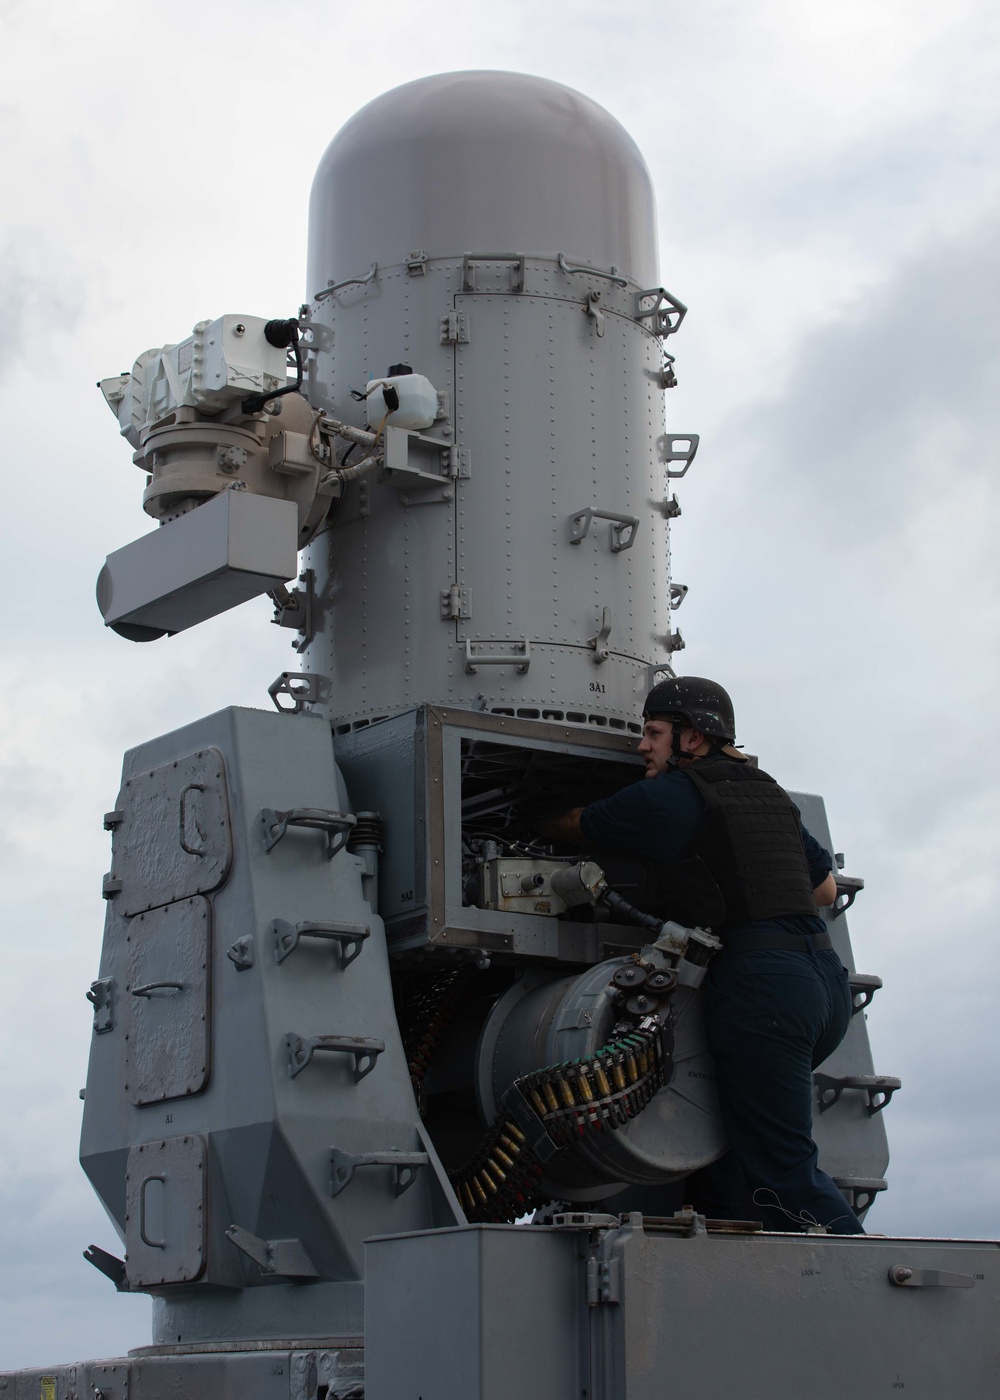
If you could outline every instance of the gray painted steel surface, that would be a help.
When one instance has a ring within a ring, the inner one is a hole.
[[[361,428],[364,413],[349,393],[405,362],[439,391],[438,419],[420,432],[385,426],[384,465],[349,483],[311,549],[298,598],[278,603],[300,630],[303,675],[286,673],[270,689],[289,714],[228,709],[131,750],[107,825],[113,836],[82,1136],[81,1162],[125,1244],[125,1260],[91,1256],[116,1286],[154,1294],[153,1343],[128,1357],[0,1376],[0,1400],[361,1400],[441,1400],[651,1400],[662,1395],[875,1400],[889,1390],[960,1400],[995,1392],[996,1245],[984,1243],[718,1233],[676,1206],[671,1181],[724,1147],[697,1029],[698,996],[686,994],[676,1079],[605,1153],[584,1157],[573,1199],[616,1202],[609,1162],[650,1214],[558,1218],[544,1227],[468,1227],[445,1170],[479,1139],[495,1095],[528,1066],[594,1050],[610,972],[650,936],[636,926],[491,907],[475,877],[489,835],[490,781],[515,802],[571,776],[616,787],[638,775],[635,737],[643,693],[677,648],[669,567],[670,478],[686,471],[698,440],[665,432],[662,394],[673,378],[664,344],[684,309],[659,288],[650,180],[631,137],[589,100],[538,78],[489,73],[428,78],[378,98],[348,123],[325,155],[312,193],[308,305],[302,310],[308,404]],[[144,569],[120,552],[138,626],[186,626],[261,587],[261,578],[290,577],[287,529],[278,528],[259,558],[233,557],[224,525],[243,510],[244,494],[227,492],[163,528],[166,542],[209,531],[219,576],[181,549],[146,599]],[[885,1107],[893,1082],[875,1077],[862,1007],[816,1083],[815,1133],[822,1163],[862,1212],[886,1181]],[[299,399],[245,500],[309,538],[344,481],[326,479]],[[403,1042],[406,979],[425,970],[469,972],[454,1022],[435,1026],[436,1057],[423,1082]],[[799,796],[806,825],[833,850],[821,798]],[[835,948],[854,974],[846,917],[826,911]],[[858,980],[858,1004],[879,979]]]
[[[819,1111],[819,1095],[813,1123],[813,1137],[818,1147],[822,1168],[842,1186],[849,1180],[884,1181],[889,1155],[884,1112],[869,1113],[867,1096],[861,1089],[845,1089],[836,1105],[825,1111]],[[867,1027],[867,1011],[858,1009],[842,1042],[819,1068],[822,1073],[839,1078],[867,1077],[875,1074]],[[831,833],[822,797],[814,794],[791,793],[807,828],[831,852],[838,848]],[[826,908],[822,912],[836,952],[850,974],[856,971],[847,916]]]
[[[324,292],[328,284],[366,273],[371,261],[391,268],[421,249],[434,258],[447,252],[572,254],[564,245],[567,233],[574,234],[576,260],[607,269],[613,265],[648,286],[656,284],[657,268],[655,204],[648,171],[636,143],[608,112],[580,93],[557,83],[519,73],[484,71],[441,74],[411,82],[379,96],[348,120],[322,158],[312,189],[307,284],[311,293]]]
[[[224,1349],[156,1354],[152,1347],[131,1353],[129,1357],[28,1370],[0,1378],[1,1400],[185,1400],[198,1396],[208,1400],[359,1400],[363,1394],[363,1354],[359,1346],[348,1347],[333,1345],[302,1351],[286,1345],[275,1348]]]
[[[400,361],[428,377],[443,396],[440,420],[409,442],[399,468],[356,482],[307,556],[323,603],[316,640],[305,650],[303,669],[321,677],[322,711],[339,720],[382,714],[428,700],[530,711],[535,716],[632,727],[653,666],[668,664],[671,628],[663,344],[639,294],[657,286],[655,212],[648,174],[633,141],[606,112],[560,85],[512,74],[481,73],[422,80],[380,97],[352,119],[329,147],[314,183],[310,216],[308,393],[311,402],[360,427],[365,415],[349,394]]]
[[[992,1242],[706,1232],[696,1216],[690,1227],[631,1216],[609,1226],[555,1228],[478,1226],[429,1235],[374,1240],[368,1244],[366,1400],[403,1400],[443,1396],[472,1400],[568,1400],[585,1394],[589,1400],[797,1400],[878,1400],[897,1391],[920,1400],[981,1400],[996,1390],[996,1348],[982,1339],[993,1333],[1000,1296],[1000,1249]],[[889,1281],[892,1269],[909,1269],[914,1288]]]
[[[242,491],[222,490],[204,506],[172,521],[109,555],[98,581],[98,601],[108,625],[177,632],[191,626],[296,576],[298,519],[295,504]]]
[[[212,1017],[210,947],[212,929],[211,906],[203,896],[195,896],[135,916],[127,932],[124,985],[125,1090],[132,1105],[147,1105],[202,1092],[210,1078]]]
[[[170,1343],[354,1333],[361,1325],[362,1240],[391,1216],[415,1229],[462,1218],[415,1109],[393,1009],[383,925],[362,895],[363,860],[344,850],[329,859],[325,830],[291,824],[283,838],[267,849],[265,813],[308,810],[339,811],[343,802],[327,726],[319,719],[230,709],[129,752],[113,820],[112,883],[100,973],[124,1010],[110,1028],[94,1035],[83,1126],[81,1161],[126,1242],[131,1286],[165,1290],[155,1321],[158,1340]],[[347,1192],[330,1193],[331,1148],[358,1153],[424,1152],[428,1161],[406,1192],[394,1193],[391,1163],[359,1171]],[[299,1241],[315,1272],[309,1295],[237,1248],[225,1232],[234,1224],[266,1242]],[[357,1077],[358,1049],[325,1049],[324,1036],[380,1045],[371,1072]],[[345,965],[340,942],[309,932],[367,931],[359,955]],[[261,1291],[268,1293],[264,1317],[214,1289]],[[292,954],[279,957],[277,919],[305,927]],[[316,1044],[307,1067],[293,1074],[289,1036]],[[200,821],[190,815],[192,773],[200,774]],[[197,844],[205,876],[186,871],[187,848]],[[186,1162],[203,1154],[203,1185]],[[146,911],[151,890],[170,901]],[[210,898],[187,890],[219,884]]]

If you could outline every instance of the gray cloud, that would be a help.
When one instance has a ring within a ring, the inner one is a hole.
[[[995,380],[1000,359],[1000,329],[989,309],[1000,293],[999,212],[961,239],[936,242],[857,302],[844,319],[807,337],[798,349],[791,375],[779,399],[751,414],[750,430],[766,441],[777,471],[798,470],[807,506],[821,497],[843,518],[849,512],[855,528],[830,542],[853,547],[857,540],[894,533],[919,502],[919,490],[936,478],[944,492],[963,491],[974,478],[992,479],[989,446],[1000,416]]]
[[[51,331],[53,318],[57,318],[60,335],[66,335],[75,325],[83,307],[78,285],[73,275],[73,261],[43,228],[13,227],[0,234],[0,376],[11,368],[19,356],[26,357],[33,351],[43,328]]]

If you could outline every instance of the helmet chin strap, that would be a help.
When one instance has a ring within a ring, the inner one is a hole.
[[[671,753],[667,760],[667,768],[677,768],[686,756],[681,746],[681,736],[683,728],[683,719],[672,719],[671,724],[672,738]]]
[[[677,768],[695,761],[696,755],[691,753],[686,753],[682,747],[681,737],[685,722],[683,716],[670,721],[672,734],[671,753],[665,762],[668,769]],[[709,741],[711,753],[714,753],[723,748],[727,747],[727,742],[714,736],[705,736]],[[744,755],[734,751],[737,758],[744,759]]]

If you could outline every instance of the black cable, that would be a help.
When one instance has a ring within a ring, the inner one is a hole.
[[[302,386],[304,373],[299,334],[299,321],[293,317],[283,320],[272,320],[267,322],[264,328],[265,339],[276,348],[291,348],[296,371],[296,378],[294,382],[270,393],[263,393],[249,396],[242,401],[241,408],[245,414],[257,414],[270,402],[287,394],[299,391]]]
[[[630,922],[657,933],[662,929],[663,921],[641,910],[612,890],[607,890],[601,897],[601,902],[605,903],[613,912]]]

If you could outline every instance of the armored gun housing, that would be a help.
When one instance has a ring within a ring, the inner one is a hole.
[[[685,1178],[727,1150],[701,1027],[699,984],[715,939],[609,903],[603,868],[537,836],[544,812],[585,803],[642,776],[636,749],[642,698],[684,645],[673,619],[688,590],[670,577],[670,528],[699,437],[669,430],[663,407],[685,305],[661,285],[653,191],[639,149],[605,110],[559,84],[511,73],[458,73],[416,81],[372,101],[331,142],[312,187],[306,300],[294,318],[223,314],[100,385],[146,479],[143,505],[158,527],[107,558],[97,590],[104,621],[129,641],[154,641],[267,592],[296,661],[269,686],[272,710],[226,709],[130,750],[106,824],[113,841],[81,1142],[81,1162],[123,1241],[123,1258],[86,1251],[115,1288],[153,1295],[153,1341],[126,1357],[0,1376],[3,1399],[358,1400],[647,1400],[664,1396],[874,1397],[902,1387],[915,1396],[982,1397],[997,1381],[987,1338],[1000,1286],[995,1242],[833,1236],[706,1220],[685,1206]],[[842,1045],[816,1073],[815,1135],[822,1165],[861,1215],[886,1185],[884,1111],[899,1081],[874,1071],[864,1022],[880,978],[855,972],[845,912],[863,882],[840,873],[828,929],[851,976],[857,1014]],[[821,798],[793,793],[808,827],[833,850]]]

